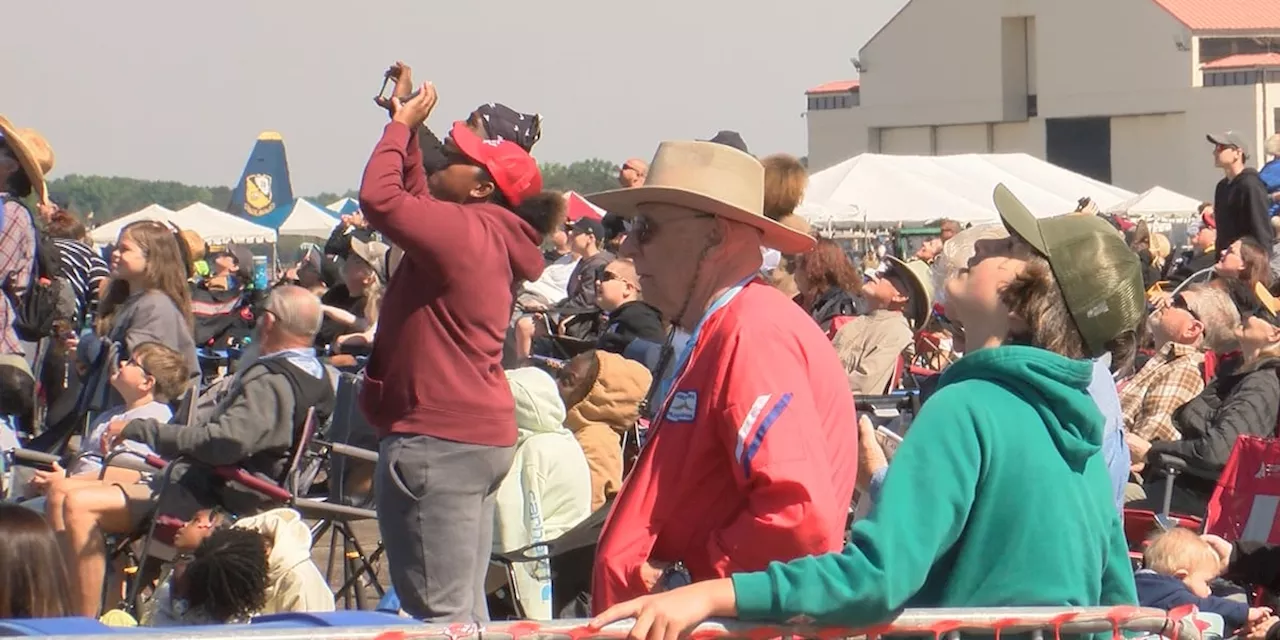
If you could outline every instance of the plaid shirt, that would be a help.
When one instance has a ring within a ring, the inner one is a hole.
[[[1126,430],[1148,441],[1166,440],[1171,441],[1179,440],[1181,436],[1172,423],[1172,414],[1180,407],[1200,394],[1205,386],[1201,367],[1205,356],[1195,347],[1178,343],[1168,343],[1162,347],[1120,391],[1120,397]]]
[[[35,236],[31,217],[24,207],[6,193],[3,198],[3,216],[0,220],[0,285],[10,287],[15,294],[25,293],[34,264],[35,254]],[[23,349],[12,326],[12,311],[7,296],[0,295],[0,354],[23,353]]]

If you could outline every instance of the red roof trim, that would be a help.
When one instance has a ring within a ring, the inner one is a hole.
[[[1251,69],[1262,67],[1280,67],[1280,53],[1270,52],[1272,53],[1244,54],[1238,54],[1211,61],[1202,65],[1202,70]]]
[[[834,93],[852,92],[860,89],[860,82],[857,80],[838,81],[828,82],[806,90],[805,94]]]
[[[1195,31],[1272,31],[1280,29],[1280,3],[1275,0],[1152,0],[1159,6],[1188,28]]]

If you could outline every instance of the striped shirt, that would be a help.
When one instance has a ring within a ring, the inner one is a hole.
[[[109,270],[106,262],[96,250],[79,241],[65,238],[55,238],[54,242],[59,249],[61,264],[61,275],[69,281],[75,294],[76,302],[76,319],[81,322],[85,317],[86,312],[95,311],[101,285],[109,276]]]

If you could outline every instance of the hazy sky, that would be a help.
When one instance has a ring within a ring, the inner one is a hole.
[[[738,129],[754,153],[805,153],[804,89],[822,82],[855,77],[848,59],[906,0],[799,0],[747,2],[724,0],[653,0],[621,3],[596,0],[491,1],[487,2],[286,0],[195,2],[164,0],[48,0],[6,3],[3,20],[12,27],[0,41],[1,111],[19,126],[35,126],[47,136],[58,155],[54,176],[70,173],[116,175],[226,186],[236,182],[258,132],[277,129],[285,137],[295,192],[305,194],[354,188],[386,116],[371,103],[387,64],[401,58],[413,67],[417,80],[433,80],[442,98],[430,122],[441,130],[482,102],[495,101],[544,115],[544,135],[534,152],[541,161],[568,162],[594,156],[620,161],[631,155],[649,157],[660,139],[711,137],[719,129]]]

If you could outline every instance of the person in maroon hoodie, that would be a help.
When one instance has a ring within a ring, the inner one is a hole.
[[[363,412],[380,437],[376,498],[380,529],[386,548],[389,573],[404,612],[430,622],[467,622],[488,620],[483,584],[492,544],[494,493],[512,463],[517,434],[513,398],[499,361],[516,283],[538,279],[544,264],[539,246],[544,236],[563,223],[558,193],[540,194],[542,181],[535,159],[513,141],[482,139],[463,122],[455,123],[445,144],[446,166],[426,178],[416,133],[436,103],[435,89],[428,82],[415,98],[392,104],[393,115],[365,170],[359,198],[368,223],[405,253],[387,287],[359,401]]]

